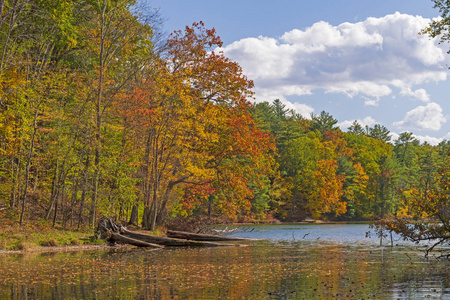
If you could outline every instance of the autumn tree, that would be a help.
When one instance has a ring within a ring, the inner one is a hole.
[[[152,29],[136,15],[132,15],[131,8],[136,2],[131,0],[114,1],[110,0],[87,1],[87,7],[90,11],[91,20],[86,20],[83,32],[87,38],[86,50],[89,56],[93,58],[91,62],[92,71],[88,73],[86,77],[94,88],[89,96],[93,104],[93,147],[94,154],[93,163],[93,179],[91,213],[91,223],[95,222],[97,205],[99,194],[99,185],[102,167],[101,163],[103,143],[102,135],[106,115],[111,104],[122,89],[126,88],[135,75],[149,60],[151,56],[151,43]]]
[[[422,241],[426,241],[430,243],[426,249],[426,256],[439,245],[448,244],[450,237],[450,213],[449,209],[450,205],[449,201],[450,179],[450,168],[447,160],[446,163],[438,169],[435,180],[435,185],[423,192],[417,197],[410,199],[409,204],[415,212],[427,217],[427,219],[422,221],[413,222],[408,218],[398,218],[382,220],[376,223],[376,229],[379,235],[386,235],[386,232],[394,232],[401,235],[405,240],[409,240],[418,243]],[[445,257],[449,258],[450,254],[442,254],[438,257]]]
[[[362,126],[356,119],[349,128],[348,126],[348,132],[354,133],[357,134],[362,135],[366,134],[366,132]]]
[[[3,45],[1,70],[2,78],[2,97],[4,105],[2,109],[5,123],[0,126],[4,128],[6,144],[15,145],[15,152],[9,153],[12,155],[11,162],[15,173],[12,178],[11,206],[17,203],[16,198],[21,197],[21,210],[20,223],[23,223],[31,178],[33,182],[33,192],[37,189],[38,172],[41,166],[36,163],[36,153],[39,149],[40,128],[47,116],[46,112],[58,95],[57,91],[63,83],[59,82],[65,76],[60,76],[65,68],[58,63],[75,47],[71,38],[77,31],[69,25],[73,20],[72,9],[75,3],[70,1],[64,5],[50,1],[17,1],[13,3],[2,1],[1,9],[5,12],[1,24]],[[16,77],[14,86],[8,83],[12,73]]]
[[[132,90],[121,104],[126,122],[131,131],[135,143],[141,146],[141,162],[140,173],[144,198],[143,226],[151,230],[166,219],[168,205],[176,206],[180,209],[193,207],[203,202],[194,200],[197,196],[203,199],[205,191],[217,192],[215,196],[217,208],[224,212],[235,214],[243,208],[248,210],[252,192],[249,187],[249,180],[260,181],[259,175],[267,164],[264,162],[266,153],[271,148],[269,135],[261,132],[250,117],[248,97],[252,95],[251,91],[252,83],[242,73],[240,66],[212,49],[222,45],[214,30],[205,29],[203,23],[194,23],[193,27],[186,27],[185,31],[175,32],[167,42],[167,52],[164,59],[155,59],[153,64],[140,79],[140,83]]]
[[[420,178],[414,193],[409,197],[408,202],[412,214],[417,217],[422,217],[421,221],[412,222],[407,218],[402,218],[398,217],[393,219],[383,220],[377,224],[378,233],[382,235],[386,232],[395,232],[401,235],[404,239],[416,242],[427,241],[430,243],[426,250],[426,256],[439,245],[447,244],[450,239],[450,215],[449,210],[450,170],[448,161],[448,152],[445,141],[442,141],[435,156],[427,144],[423,148],[424,153],[419,155],[419,161],[418,166]],[[449,29],[450,19],[450,2],[441,0],[433,0],[436,9],[437,7],[441,14],[441,18],[433,20],[428,27],[422,30],[421,34],[427,34],[431,37],[440,39],[440,43],[447,43],[450,39],[450,33]],[[405,134],[402,139],[409,142],[410,136]],[[450,254],[442,254],[438,257],[445,257],[449,258]],[[441,164],[436,173],[432,171],[437,168],[437,163]],[[435,160],[440,153],[442,160]],[[404,150],[406,156],[407,152],[406,146]],[[443,155],[446,151],[447,155]]]
[[[317,130],[323,134],[328,131],[332,131],[337,129],[336,125],[338,121],[332,117],[329,113],[323,111],[318,115],[313,114],[311,115],[312,123],[312,130]]]

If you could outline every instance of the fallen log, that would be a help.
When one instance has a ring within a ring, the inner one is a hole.
[[[246,238],[232,237],[228,237],[215,235],[203,234],[197,234],[186,232],[168,230],[166,234],[168,237],[188,240],[199,241],[248,241],[257,240],[255,239]]]
[[[138,240],[165,246],[174,247],[212,247],[235,246],[239,246],[238,244],[234,244],[216,243],[205,241],[197,241],[182,239],[167,237],[154,236],[136,232],[125,230],[127,229],[122,229],[121,232],[122,235]]]
[[[164,248],[164,246],[159,245],[139,240],[134,239],[123,235],[111,232],[108,234],[110,235],[109,240],[115,242],[124,244],[128,244],[139,247],[143,247],[160,248]]]
[[[123,243],[143,247],[161,247],[165,246],[172,247],[212,247],[235,246],[242,246],[237,244],[233,244],[217,243],[205,241],[196,241],[165,237],[155,236],[127,230],[125,227],[115,222],[111,218],[103,217],[99,220],[98,226],[96,231],[99,238],[115,242]]]

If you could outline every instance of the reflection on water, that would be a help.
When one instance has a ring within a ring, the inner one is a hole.
[[[374,231],[368,224],[291,224],[289,225],[284,224],[280,225],[243,225],[233,228],[238,230],[231,236],[246,237],[250,237],[258,239],[267,239],[273,241],[327,241],[336,244],[342,244],[346,245],[353,244],[372,245],[379,244],[379,240]],[[405,244],[399,235],[393,234],[393,242],[396,244]],[[390,243],[390,238],[386,242]]]
[[[423,260],[423,254],[409,245],[381,248],[362,237],[356,240],[341,233],[345,242],[327,239],[327,234],[333,231],[325,225],[306,226],[309,235],[292,225],[284,229],[267,226],[248,232],[235,234],[257,238],[279,230],[284,238],[279,237],[253,243],[248,247],[197,249],[178,249],[118,251],[105,251],[47,254],[0,255],[0,299],[165,299],[324,299],[339,298],[362,299],[408,299],[424,297],[442,299],[450,298],[450,265],[447,261]],[[352,232],[351,236],[360,229],[351,225],[339,225],[346,227],[341,230]],[[320,232],[320,239],[313,237]]]

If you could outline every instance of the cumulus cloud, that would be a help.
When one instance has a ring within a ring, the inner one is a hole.
[[[399,138],[399,134],[398,134],[394,132],[390,132],[389,137],[390,135],[391,139],[390,141],[392,142],[398,139]]]
[[[290,95],[304,95],[313,93],[317,88],[329,93],[343,93],[350,97],[359,96],[366,97],[366,105],[377,105],[380,98],[393,94],[393,87],[400,88],[402,95],[425,102],[430,102],[429,96],[424,89],[413,90],[414,85],[430,81],[441,81],[446,79],[446,65],[448,58],[439,44],[427,36],[418,35],[419,31],[428,25],[430,20],[422,17],[397,13],[379,18],[370,18],[358,23],[345,23],[335,26],[323,21],[316,23],[305,29],[297,29],[287,32],[277,39],[268,37],[248,38],[237,41],[221,49],[225,55],[240,63],[247,75],[255,81],[256,100],[260,100],[272,96],[279,98]]]
[[[410,128],[420,130],[430,130],[437,131],[441,129],[442,125],[446,122],[446,118],[443,114],[443,110],[439,104],[432,102],[424,106],[419,106],[407,112],[403,120],[398,122],[395,121],[393,125],[399,128]]]
[[[413,136],[421,143],[423,143],[427,142],[429,144],[434,146],[439,144],[439,143],[443,141],[443,138],[440,138],[432,137],[428,135],[424,136],[417,135]]]
[[[331,47],[368,47],[373,46],[378,47],[383,43],[383,38],[378,32],[368,32],[362,23],[353,24],[349,23],[344,23],[337,27],[331,26],[328,22],[321,21],[303,31],[296,29],[293,30],[284,34],[281,38],[284,42],[294,45],[297,49],[308,53],[319,52],[324,52]]]
[[[401,95],[408,96],[412,97],[413,99],[425,102],[429,102],[430,101],[430,97],[426,91],[425,89],[418,89],[414,91],[412,91],[410,87],[403,87],[400,93]]]
[[[346,120],[342,122],[338,123],[338,125],[342,130],[346,130],[348,128],[352,125],[354,121],[356,121],[363,127],[368,126],[370,127],[378,123],[376,121],[373,117],[369,116],[367,116],[367,117],[361,120],[360,119],[354,120]]]
[[[288,102],[288,107],[293,109],[304,117],[308,119],[311,119],[311,115],[314,111],[314,108],[305,104],[299,103],[292,103]]]

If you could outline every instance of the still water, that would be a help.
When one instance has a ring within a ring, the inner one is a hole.
[[[19,255],[0,255],[0,299],[423,299],[450,299],[450,262],[433,259],[425,260],[419,247],[394,239],[395,247],[379,247],[379,238],[365,238],[368,225],[282,225],[240,226],[241,231],[232,235],[266,239],[262,241],[244,243],[249,246],[194,249],[173,249],[151,250],[134,249],[125,251],[118,249],[64,253],[34,253]]]

